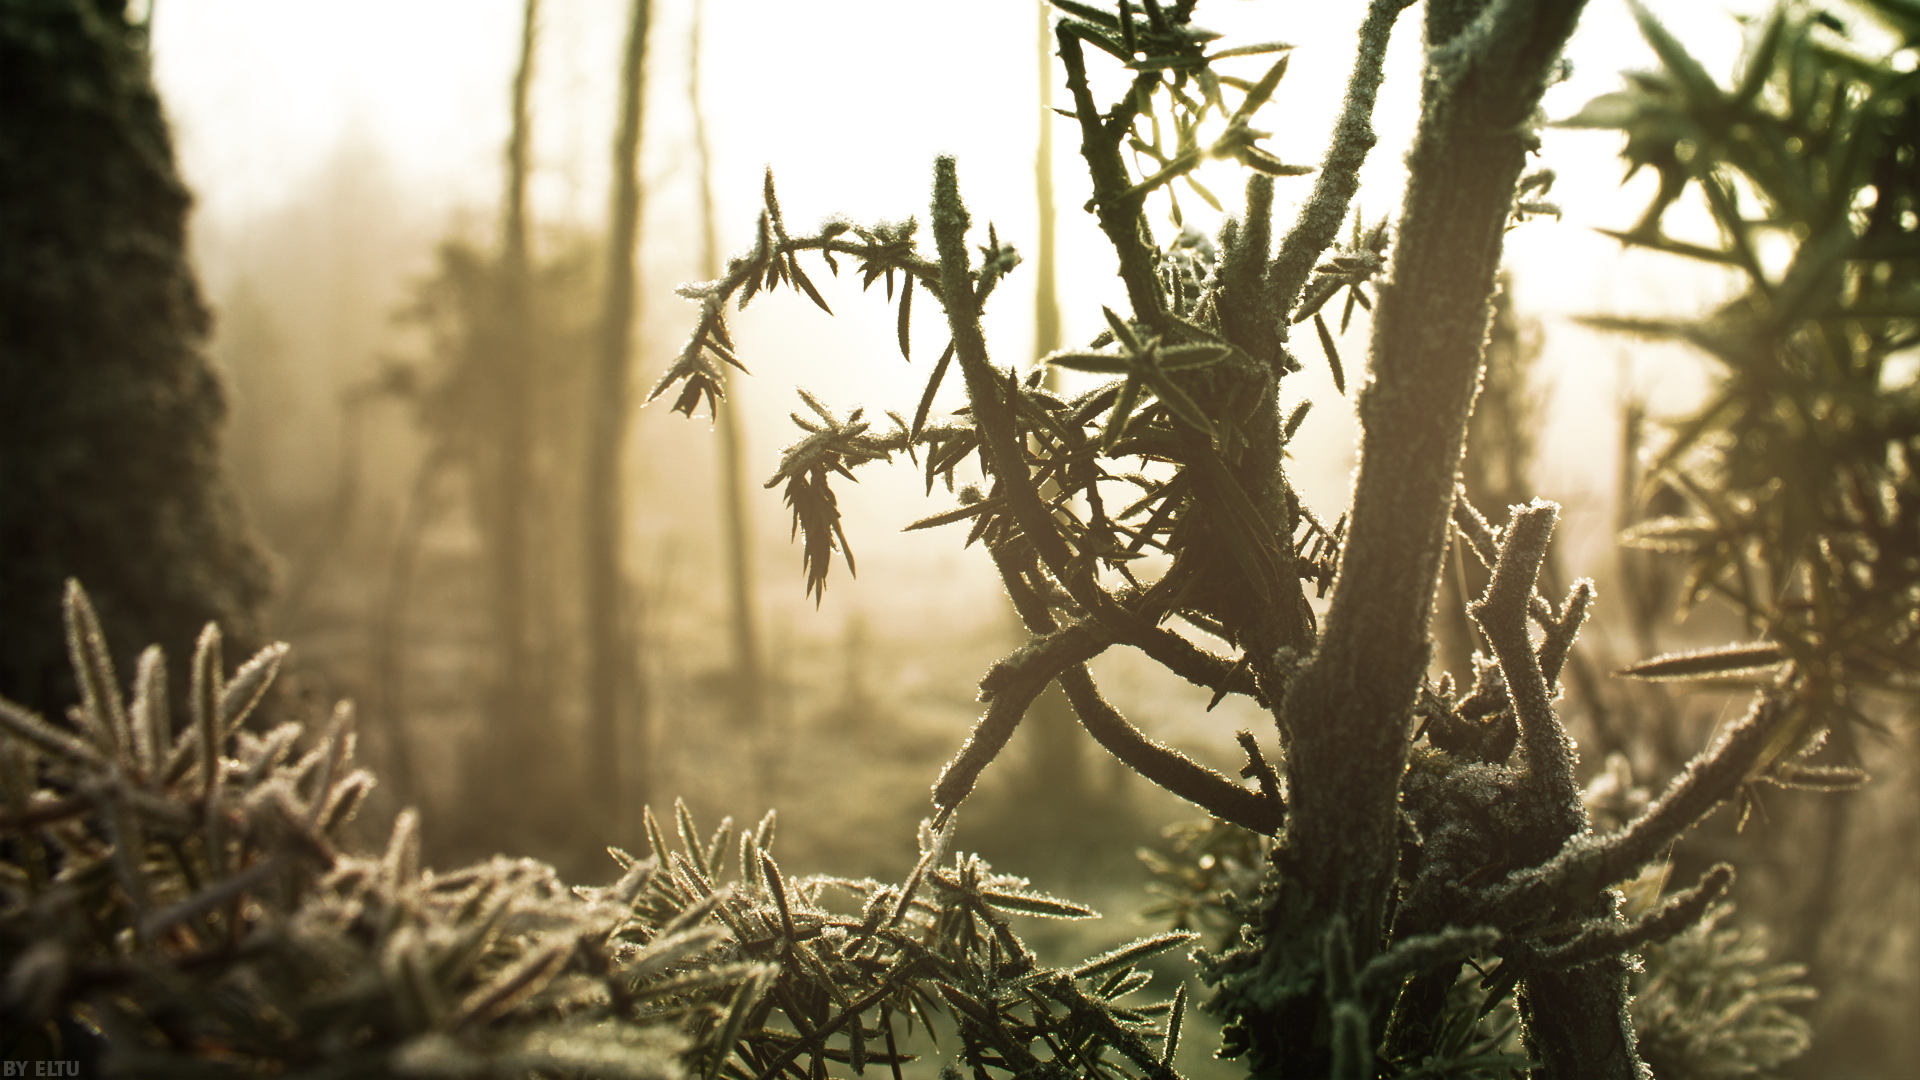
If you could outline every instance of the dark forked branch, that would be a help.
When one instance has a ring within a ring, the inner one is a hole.
[[[1198,806],[1222,820],[1264,835],[1273,835],[1282,823],[1284,807],[1276,800],[1249,789],[1141,733],[1103,698],[1083,665],[1077,665],[1060,674],[1059,681],[1083,726],[1096,741],[1122,762],[1153,783]]]
[[[1005,547],[991,547],[992,553],[1017,612],[1036,639],[996,666],[982,682],[983,691],[992,695],[991,708],[935,788],[942,821],[971,787],[980,770],[1003,748],[1026,708],[1050,679],[1057,678],[1076,714],[1091,736],[1124,764],[1159,785],[1228,822],[1270,836],[1277,830],[1285,813],[1276,778],[1263,780],[1262,791],[1254,792],[1138,731],[1101,696],[1083,664],[1113,639],[1100,636],[1099,624],[1084,622],[1061,627]],[[1170,632],[1166,633],[1204,660],[1218,660]],[[1234,672],[1224,674],[1222,685],[1228,685]]]
[[[1034,640],[994,666],[981,683],[982,697],[990,706],[955,757],[948,764],[933,788],[933,801],[939,809],[941,822],[971,791],[981,772],[1005,747],[1029,707],[1051,681],[1068,668],[1085,662],[1105,649],[1110,641],[1079,622]]]
[[[1094,186],[1093,208],[1120,261],[1120,272],[1135,316],[1158,332],[1165,329],[1165,303],[1155,275],[1155,258],[1141,211],[1146,192],[1135,190],[1120,151],[1141,94],[1161,78],[1159,71],[1143,71],[1110,118],[1101,118],[1089,87],[1082,44],[1071,24],[1062,22],[1055,33],[1082,137],[1081,151]]]
[[[932,222],[941,271],[943,302],[972,410],[994,475],[1009,500],[1014,518],[1050,573],[1072,591],[1080,583],[1084,589],[1075,591],[1075,599],[1091,607],[1079,593],[1092,585],[1089,574],[1069,574],[1072,552],[1057,530],[1051,512],[1030,475],[1012,403],[1004,397],[1003,377],[992,368],[981,326],[979,305],[973,289],[966,236],[971,220],[959,193],[955,160],[948,156],[936,159]]]
[[[970,260],[964,240],[971,221],[959,193],[954,160],[943,157],[936,162],[932,222],[942,273],[943,301],[975,418],[1001,491],[1007,496],[1014,517],[1047,573],[1060,583],[1108,632],[1147,653],[1181,676],[1202,685],[1251,693],[1256,689],[1244,672],[1236,674],[1232,663],[1206,653],[1171,631],[1157,627],[1116,601],[1093,580],[1089,563],[1076,563],[1073,552],[1056,527],[1053,515],[1029,471],[1012,401],[1004,395],[1004,383],[988,357],[978,302],[970,285]]]
[[[1549,819],[1541,822],[1560,842],[1585,828],[1586,823],[1573,770],[1573,748],[1553,709],[1549,684],[1528,634],[1528,609],[1558,514],[1558,506],[1538,500],[1517,510],[1500,547],[1486,595],[1468,608],[1494,651],[1518,724],[1527,762],[1528,789],[1537,802],[1537,810]]]

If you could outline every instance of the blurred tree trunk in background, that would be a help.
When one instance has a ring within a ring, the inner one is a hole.
[[[1057,291],[1056,212],[1053,170],[1053,124],[1057,122],[1053,109],[1054,51],[1051,4],[1041,0],[1038,33],[1038,141],[1035,163],[1037,222],[1035,277],[1034,356],[1043,357],[1062,348],[1061,316]],[[1032,739],[1028,779],[1022,800],[1034,800],[1046,807],[1062,809],[1083,806],[1088,786],[1079,723],[1063,691],[1056,682],[1048,686],[1030,708],[1028,720]],[[1035,820],[1073,826],[1084,824],[1084,819],[1071,815],[1045,815]],[[1058,390],[1059,371],[1049,365],[1045,376],[1049,390]]]
[[[635,310],[636,249],[640,230],[641,193],[637,166],[644,119],[645,55],[651,8],[649,0],[634,0],[622,66],[620,117],[614,141],[613,181],[599,353],[590,381],[586,472],[584,596],[587,628],[587,724],[588,784],[594,812],[617,816],[622,799],[622,759],[637,761],[637,770],[630,776],[634,805],[643,804],[648,797],[644,687],[639,683],[630,632],[632,594],[621,568],[624,505],[621,454],[629,416],[628,395]]]
[[[741,420],[737,403],[732,401],[715,416],[720,438],[719,482],[734,673],[730,704],[731,718],[737,728],[755,738],[764,735],[764,684],[752,548],[752,532]],[[720,258],[713,201],[710,144],[700,88],[702,31],[705,11],[705,0],[695,0],[689,45],[689,96],[697,161],[701,222],[701,278],[712,281],[720,276]]]
[[[489,710],[493,741],[509,761],[526,762],[525,753],[546,738],[543,720],[550,704],[530,684],[529,645],[533,622],[528,585],[528,547],[535,396],[530,262],[526,197],[532,129],[528,101],[533,74],[540,0],[525,0],[518,64],[511,88],[511,128],[506,154],[496,332],[488,336],[486,366],[492,369],[485,383],[495,399],[490,405],[499,429],[476,446],[484,464],[478,499],[488,543],[488,580],[496,664]]]
[[[150,75],[144,27],[129,24],[122,4],[101,0],[0,0],[0,312],[0,584],[0,693],[55,715],[71,699],[59,619],[62,578],[83,580],[129,673],[133,651],[157,641],[182,665],[202,624],[217,619],[242,650],[252,641],[270,575],[223,476],[217,445],[227,402],[203,351],[210,320],[188,261],[184,226],[191,198],[177,175],[170,136]],[[173,686],[185,690],[184,669]]]

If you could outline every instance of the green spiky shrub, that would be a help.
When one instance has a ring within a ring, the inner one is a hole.
[[[1696,319],[1593,319],[1601,327],[1683,344],[1709,361],[1705,399],[1669,418],[1639,493],[1644,509],[1627,539],[1680,570],[1682,604],[1730,607],[1750,638],[1698,654],[1659,658],[1631,670],[1658,680],[1775,680],[1794,717],[1767,753],[1793,763],[1774,771],[1796,787],[1857,787],[1868,754],[1911,755],[1910,731],[1894,737],[1888,725],[1911,715],[1920,657],[1915,611],[1920,602],[1920,388],[1912,362],[1920,335],[1920,78],[1908,67],[1920,35],[1920,8],[1895,0],[1844,4],[1785,3],[1751,23],[1747,55],[1728,79],[1716,79],[1644,10],[1639,17],[1659,64],[1587,106],[1570,124],[1623,132],[1625,162],[1658,175],[1657,192],[1636,224],[1614,234],[1622,243],[1718,270],[1736,286],[1731,299]],[[1776,799],[1769,826],[1739,841],[1783,872],[1742,906],[1774,926],[1823,995],[1815,1016],[1821,1066],[1847,1072],[1903,1071],[1915,1045],[1901,1024],[1920,990],[1904,972],[1889,987],[1833,946],[1850,935],[1878,941],[1889,895],[1913,885],[1903,861],[1873,857],[1887,838],[1904,835],[1886,801],[1911,795],[1880,790],[1815,805]],[[1685,199],[1709,215],[1711,240],[1675,238],[1668,210]],[[1842,1033],[1849,1016],[1883,1027],[1880,1039]]]
[[[1913,613],[1920,591],[1920,482],[1913,467],[1920,408],[1913,377],[1895,359],[1920,344],[1920,74],[1900,71],[1894,57],[1920,39],[1920,14],[1909,4],[1864,0],[1859,20],[1876,14],[1896,32],[1890,48],[1813,3],[1784,3],[1758,25],[1746,61],[1729,86],[1718,83],[1643,9],[1635,9],[1662,67],[1631,76],[1627,89],[1594,100],[1566,125],[1623,131],[1626,162],[1658,173],[1659,189],[1637,225],[1611,234],[1624,243],[1730,270],[1745,287],[1738,296],[1701,319],[1594,318],[1599,327],[1689,344],[1714,362],[1714,382],[1702,405],[1677,419],[1648,472],[1646,496],[1663,486],[1683,496],[1685,512],[1644,521],[1629,532],[1629,543],[1685,557],[1684,605],[1715,599],[1733,606],[1761,642],[1729,647],[1725,656],[1650,662],[1635,669],[1644,677],[1673,679],[1781,668],[1788,663],[1801,745],[1832,723],[1863,719],[1861,691],[1909,693],[1920,656]],[[1702,196],[1720,236],[1716,246],[1674,240],[1662,224],[1668,208],[1693,190]]]
[[[1699,923],[1667,941],[1648,946],[1643,973],[1635,977],[1635,1019],[1645,1057],[1658,1076],[1682,1080],[1700,1080],[1767,1075],[1803,1054],[1811,1043],[1811,1026],[1798,1012],[1814,995],[1801,965],[1772,962],[1765,930],[1722,925],[1732,909],[1724,905],[1711,910]]]
[[[1643,1077],[1627,1006],[1629,957],[1698,921],[1731,882],[1727,865],[1641,910],[1624,912],[1615,891],[1703,818],[1756,782],[1802,783],[1819,771],[1779,741],[1802,721],[1791,680],[1756,693],[1752,706],[1630,821],[1596,828],[1580,798],[1573,745],[1554,707],[1561,672],[1594,596],[1588,581],[1557,599],[1535,587],[1558,508],[1536,500],[1495,529],[1455,487],[1477,385],[1505,230],[1547,206],[1548,173],[1522,177],[1540,101],[1582,4],[1436,0],[1425,6],[1423,98],[1402,213],[1370,227],[1351,215],[1387,43],[1407,2],[1369,4],[1343,109],[1318,170],[1277,160],[1254,125],[1282,87],[1286,45],[1226,45],[1193,23],[1194,0],[1101,6],[1059,0],[1055,37],[1093,195],[1088,205],[1112,247],[1127,300],[1094,340],[1023,369],[993,360],[979,313],[1019,258],[993,229],[975,230],[952,159],[936,162],[927,251],[917,222],[790,229],[768,177],[756,240],[717,280],[682,287],[701,312],[687,345],[655,390],[684,412],[719,406],[723,366],[741,364],[728,311],[785,286],[828,308],[811,275],[851,270],[896,301],[903,356],[917,295],[935,299],[950,335],[915,410],[843,413],[803,391],[802,431],[769,481],[791,505],[809,591],[818,596],[848,540],[831,483],[857,467],[906,454],[956,499],[908,528],[957,527],[992,559],[1031,638],[980,681],[986,713],[933,789],[937,820],[949,819],[1045,686],[1057,681],[1089,736],[1146,779],[1259,837],[1258,888],[1231,912],[1218,950],[1200,960],[1227,1037],[1222,1052],[1261,1076],[1479,1075],[1528,1068],[1535,1077]],[[1302,435],[1305,403],[1283,406],[1287,376],[1300,369],[1290,329],[1309,322],[1340,387],[1347,377],[1329,321],[1333,301],[1371,311],[1371,350],[1357,391],[1363,441],[1349,512],[1314,514],[1287,480],[1285,448]],[[1272,714],[1272,730],[1238,734],[1247,762],[1236,780],[1151,739],[1102,696],[1085,664],[1112,647],[1129,647],[1215,695],[1247,694]],[[1491,649],[1467,670],[1429,679],[1435,587],[1451,533],[1491,576],[1467,610]],[[1161,198],[1178,227],[1180,196],[1220,202],[1192,173],[1208,157],[1238,160],[1251,174],[1240,209],[1212,243],[1155,241],[1147,200]],[[1474,1014],[1515,1008],[1525,1057],[1475,1034]],[[1277,184],[1319,173],[1290,228],[1273,221]],[[1078,395],[1048,390],[1046,364],[1102,378]],[[1088,70],[1105,63],[1129,82],[1116,100],[1097,101]],[[962,383],[967,407],[939,417],[932,404],[949,378]],[[1463,967],[1480,971],[1460,1024]]]
[[[383,852],[355,852],[341,834],[374,779],[353,764],[352,710],[340,707],[322,732],[284,723],[256,734],[245,727],[287,652],[275,645],[228,674],[217,629],[207,628],[193,657],[188,716],[172,722],[162,653],[150,647],[124,690],[86,594],[68,586],[68,639],[82,702],[56,722],[0,697],[0,1042],[14,1058],[91,1058],[109,1076],[737,1077],[820,1074],[828,1062],[899,1071],[913,1030],[957,1029],[960,1059],[1030,1075],[1168,1076],[1184,1012],[1184,990],[1160,1004],[1128,1002],[1152,977],[1141,965],[1192,936],[1161,933],[1065,970],[1042,966],[1011,925],[1018,917],[1085,918],[1093,913],[962,855],[947,859],[945,831],[924,830],[922,857],[905,883],[785,876],[772,856],[774,817],[736,835],[730,821],[704,837],[680,806],[674,844],[647,813],[648,857],[615,852],[621,875],[606,888],[569,887],[536,861],[499,857],[448,873],[419,866],[419,816],[402,812]],[[62,1040],[62,1023],[98,1036],[89,1046]]]

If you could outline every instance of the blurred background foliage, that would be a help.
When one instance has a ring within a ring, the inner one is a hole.
[[[1920,7],[1873,0],[1851,7],[1788,3],[1751,22],[1747,57],[1729,80],[1716,80],[1649,16],[1641,20],[1661,68],[1628,76],[1627,89],[1597,99],[1566,123],[1624,131],[1629,168],[1653,170],[1660,183],[1641,220],[1615,234],[1622,243],[1732,269],[1741,286],[1729,301],[1693,320],[1593,319],[1604,328],[1684,342],[1713,363],[1703,402],[1670,415],[1638,442],[1623,542],[1675,567],[1663,573],[1630,553],[1629,606],[1715,607],[1734,616],[1722,625],[1735,646],[1762,643],[1734,656],[1629,669],[1675,683],[1685,705],[1636,706],[1637,692],[1611,711],[1664,717],[1668,722],[1622,746],[1643,776],[1669,762],[1661,729],[1699,724],[1715,685],[1767,677],[1786,660],[1804,732],[1831,727],[1827,745],[1811,757],[1807,787],[1824,786],[1822,771],[1864,766],[1877,779],[1864,790],[1809,800],[1794,791],[1743,806],[1746,829],[1696,837],[1695,848],[1743,851],[1764,877],[1741,893],[1744,913],[1769,926],[1819,994],[1806,1074],[1871,1072],[1871,1045],[1894,1061],[1920,1061],[1905,1015],[1912,1016],[1914,876],[1876,853],[1910,842],[1917,821],[1911,728],[1920,633],[1920,483],[1914,471],[1920,386],[1920,77],[1913,68]],[[1668,231],[1671,207],[1692,196],[1711,213],[1712,236]],[[1674,870],[1704,855],[1682,849]],[[1690,948],[1719,940],[1705,930]]]

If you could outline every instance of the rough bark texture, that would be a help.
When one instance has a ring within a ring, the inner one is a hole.
[[[81,578],[95,602],[110,641],[124,651],[156,642],[183,664],[203,623],[216,620],[246,649],[270,578],[262,554],[249,537],[219,463],[219,430],[227,409],[221,386],[203,351],[210,321],[188,261],[184,228],[191,199],[176,171],[168,127],[152,83],[140,28],[130,27],[117,5],[79,0],[0,1],[0,387],[0,654],[0,693],[55,716],[72,699],[59,618],[63,578]],[[123,671],[134,670],[130,650],[117,658]],[[188,685],[182,668],[171,685]]]
[[[1363,964],[1381,948],[1398,857],[1398,786],[1406,763],[1410,712],[1430,657],[1429,624],[1466,425],[1476,388],[1504,232],[1529,144],[1529,122],[1582,3],[1501,0],[1492,4],[1438,3],[1429,11],[1423,113],[1409,160],[1409,181],[1389,282],[1384,284],[1373,331],[1369,376],[1359,401],[1363,440],[1348,544],[1318,653],[1294,677],[1280,716],[1289,741],[1290,824],[1275,861],[1279,879],[1263,914],[1260,953],[1227,979],[1227,991],[1240,1007],[1240,1031],[1257,1074],[1284,1076],[1323,1075],[1331,1060],[1319,959],[1325,929],[1336,915],[1352,928],[1356,963]]]

